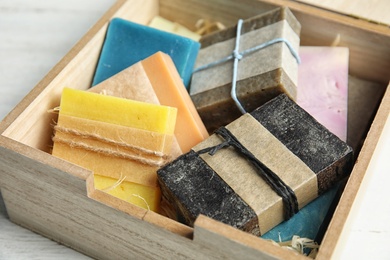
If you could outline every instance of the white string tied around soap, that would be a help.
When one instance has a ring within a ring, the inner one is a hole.
[[[299,65],[301,61],[297,52],[292,45],[287,39],[283,38],[276,38],[243,51],[239,52],[240,39],[243,21],[242,19],[239,19],[237,25],[236,38],[235,43],[235,47],[231,55],[228,56],[221,59],[199,67],[194,70],[193,73],[213,67],[226,62],[230,60],[234,59],[233,66],[233,74],[232,81],[231,96],[236,105],[242,114],[246,114],[246,110],[243,107],[238,99],[236,92],[237,79],[238,69],[238,62],[247,55],[269,46],[280,42],[284,42],[289,49],[291,53],[296,60]]]

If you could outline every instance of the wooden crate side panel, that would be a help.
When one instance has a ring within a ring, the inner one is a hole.
[[[327,231],[324,238],[318,254],[318,259],[331,259],[332,255],[339,240],[342,231],[347,224],[346,221],[361,184],[377,144],[390,112],[390,84],[387,89],[372,125],[364,143],[357,161],[349,178],[346,186]]]
[[[276,6],[254,0],[242,0],[238,1],[230,0],[216,0],[212,1],[196,0],[181,1],[179,0],[160,0],[160,15],[172,21],[180,23],[193,30],[196,30],[195,24],[201,19],[205,19],[211,22],[220,22],[226,26],[231,26],[237,23],[238,19],[245,19],[260,14],[258,13],[269,11],[275,8]]]
[[[106,30],[109,20],[113,17],[120,17],[142,23],[148,22],[158,11],[158,6],[157,1],[153,0],[141,1],[132,0],[130,1],[119,1],[75,46],[49,73],[4,121],[0,129],[4,135],[32,147],[48,152],[50,152],[51,146],[52,129],[50,128],[55,122],[57,118],[57,114],[48,112],[49,110],[59,106],[61,94],[64,87],[69,87],[79,89],[86,89],[90,87],[105,36]]]
[[[1,146],[0,151],[0,168],[1,190],[10,219],[14,222],[88,255],[98,259],[139,258],[156,259],[173,257],[179,259],[197,259],[207,257],[213,259],[219,259],[218,255],[211,250],[195,243],[191,239],[181,236],[112,208],[95,201],[86,196],[86,185],[84,180],[17,153]]]
[[[277,259],[299,259],[303,260],[308,258],[298,253],[281,247],[263,239],[244,232],[202,215],[201,215],[195,220],[194,237],[194,241],[198,243],[212,248],[226,259],[262,259],[266,260]]]
[[[387,70],[390,66],[390,42],[389,40],[390,30],[387,26],[372,24],[339,14],[335,13],[292,1],[282,0],[266,0],[258,1],[254,0],[236,1],[231,0],[219,1],[212,1],[190,0],[185,2],[185,4],[178,0],[161,0],[161,15],[184,24],[189,27],[193,27],[197,20],[204,18],[222,22],[227,26],[235,24],[239,18],[246,18],[269,10],[278,6],[288,6],[293,12],[302,25],[301,40],[301,45],[327,46],[332,45],[345,46],[350,48],[350,74],[367,80],[378,81],[386,84],[390,79],[390,75]]]

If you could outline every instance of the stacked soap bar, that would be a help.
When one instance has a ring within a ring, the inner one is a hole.
[[[279,8],[247,20],[243,22],[239,44],[239,53],[267,43],[273,40],[283,39],[287,42],[278,41],[249,54],[245,54],[238,63],[236,94],[243,108],[249,112],[281,93],[285,93],[291,98],[295,100],[298,74],[298,59],[294,53],[298,52],[299,44],[300,24],[288,8]],[[237,25],[203,37],[200,41],[202,46],[197,59],[190,89],[190,94],[207,129],[211,132],[219,127],[227,124],[239,117],[241,113],[231,96],[233,69],[233,60],[209,67],[206,66],[225,58],[231,55],[236,46]],[[208,68],[197,71],[202,65]]]
[[[158,170],[158,179],[164,197],[173,204],[181,219],[191,226],[198,214],[203,214],[256,235],[263,234],[282,221],[291,217],[302,207],[327,190],[338,180],[350,172],[352,165],[352,149],[344,142],[325,128],[286,95],[282,94],[252,112],[242,116],[225,127],[219,128],[216,133],[171,163]]]
[[[93,85],[97,84],[139,61],[145,59],[159,50],[171,56],[178,71],[186,86],[189,84],[190,79],[195,61],[200,47],[199,43],[188,38],[162,31],[143,25],[138,24],[118,18],[113,18],[109,25],[93,81]]]
[[[301,46],[300,53],[301,63],[299,67],[298,90],[297,103],[310,114],[319,122],[342,140],[346,142],[347,128],[348,84],[348,75],[349,53],[348,48],[342,47],[313,47]],[[340,185],[337,185],[306,206],[297,214],[289,220],[278,225],[262,236],[264,239],[272,239],[275,241],[290,241],[294,235],[311,239],[321,239],[318,236],[320,229],[327,216],[329,210],[337,197]]]
[[[174,152],[173,156],[188,152],[194,146],[208,137],[208,133],[182,81],[170,56],[161,52],[157,52],[149,57],[125,69],[90,89],[90,91],[110,95],[151,103],[160,104],[177,108],[177,120],[174,133],[180,149],[179,154]]]
[[[116,188],[120,189],[133,190],[128,196],[128,201],[138,200],[137,205],[152,210],[158,210],[160,195],[156,173],[157,169],[167,162],[170,152],[176,120],[177,109],[175,108],[91,93],[83,91],[65,88],[62,93],[59,117],[55,129],[54,144],[52,154],[93,171],[95,175],[95,186],[107,191],[112,194],[118,194]],[[112,183],[118,181],[117,186]],[[151,194],[145,198],[145,194]]]

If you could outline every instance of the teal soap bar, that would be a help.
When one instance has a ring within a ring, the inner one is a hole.
[[[304,238],[308,238],[317,241],[318,237],[321,227],[331,210],[332,205],[337,197],[341,185],[339,183],[333,187],[301,209],[301,210],[290,219],[281,223],[270,230],[261,236],[262,238],[272,240],[276,242],[281,242],[290,241],[294,235]]]
[[[200,47],[200,43],[185,37],[162,31],[143,25],[135,23],[119,18],[113,18],[108,27],[105,40],[102,49],[94,77],[93,82],[93,86],[105,80],[126,68],[150,56],[159,51],[166,53],[171,57],[185,85],[188,87],[192,72]]]

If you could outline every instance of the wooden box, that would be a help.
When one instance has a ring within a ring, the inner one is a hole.
[[[221,22],[228,26],[236,23],[239,18],[247,18],[281,5],[289,6],[302,25],[301,45],[337,45],[350,47],[349,144],[356,149],[357,160],[334,215],[329,225],[317,255],[317,259],[328,259],[332,257],[354,200],[389,113],[390,107],[390,92],[387,88],[390,77],[390,27],[372,23],[287,0],[240,0],[212,0],[208,1],[194,0],[181,1],[177,0],[119,0],[75,46],[0,124],[0,189],[8,214],[12,221],[97,259],[141,258],[156,259],[160,258],[231,259],[306,259],[306,257],[280,247],[269,242],[203,216],[199,216],[193,229],[158,214],[119,201],[91,188],[91,172],[50,155],[53,119],[57,116],[46,111],[59,105],[61,91],[66,85],[86,90],[90,85],[103,41],[108,22],[113,17],[120,17],[141,23],[147,23],[157,14],[192,28],[198,19],[205,18]]]

